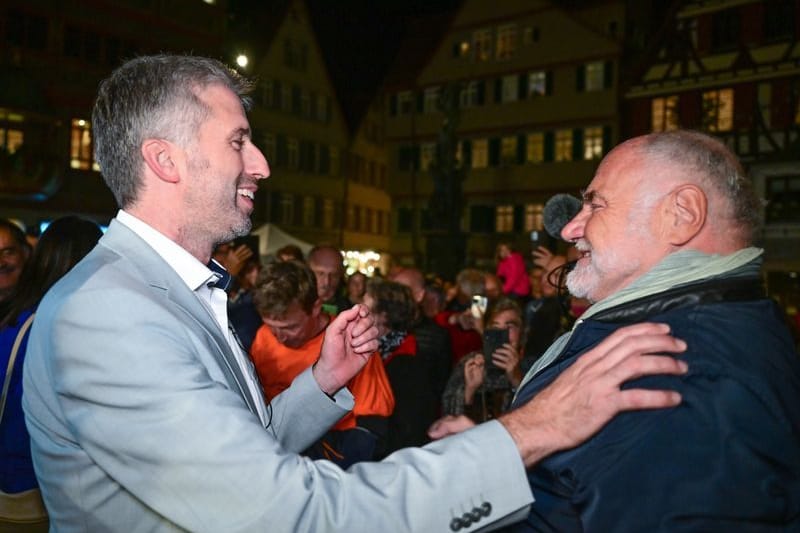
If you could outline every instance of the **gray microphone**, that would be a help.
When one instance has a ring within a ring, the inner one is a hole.
[[[563,193],[552,196],[546,203],[543,209],[543,225],[548,234],[557,239],[562,240],[561,236],[561,232],[566,225],[582,209],[582,201],[574,196],[568,194]]]

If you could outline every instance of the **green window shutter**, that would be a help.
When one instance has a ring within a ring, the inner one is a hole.
[[[500,160],[500,138],[490,138],[488,147],[489,151],[488,156],[489,162],[489,166],[495,167],[499,166]]]
[[[583,159],[583,130],[578,128],[573,130],[573,142],[572,146],[573,150],[573,161],[579,161]]]
[[[554,151],[555,145],[554,138],[554,134],[551,130],[544,133],[544,162],[550,162],[554,161]]]
[[[527,137],[524,135],[517,135],[517,164],[521,165],[525,163],[527,154],[526,145]]]

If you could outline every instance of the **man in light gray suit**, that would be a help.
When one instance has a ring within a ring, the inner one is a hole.
[[[24,404],[36,470],[54,531],[275,531],[467,531],[524,517],[532,498],[524,469],[548,454],[580,443],[621,410],[674,406],[681,398],[669,391],[619,390],[622,381],[648,373],[683,373],[686,366],[670,357],[643,354],[681,351],[684,345],[660,325],[640,325],[613,336],[583,357],[531,403],[499,419],[419,449],[401,450],[380,463],[361,463],[344,472],[327,461],[315,462],[297,455],[351,408],[354,400],[344,386],[378,346],[372,318],[362,305],[341,313],[328,328],[318,361],[270,404],[264,403],[250,365],[229,330],[218,264],[207,267],[214,245],[248,232],[258,180],[269,176],[268,162],[252,142],[246,115],[248,82],[216,61],[185,56],[157,56],[132,59],[101,84],[92,119],[97,159],[121,209],[97,247],[43,298],[31,335],[24,373]]]

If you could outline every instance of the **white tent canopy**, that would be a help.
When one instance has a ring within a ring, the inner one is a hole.
[[[274,256],[277,250],[284,246],[291,244],[299,247],[306,256],[313,246],[313,245],[297,238],[284,231],[274,224],[267,223],[258,228],[251,231],[250,233],[259,237],[259,253],[263,259],[268,256]]]

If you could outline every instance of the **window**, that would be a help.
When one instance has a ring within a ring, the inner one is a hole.
[[[403,115],[411,114],[413,110],[413,95],[411,91],[402,91],[397,94],[398,110],[398,114]]]
[[[303,87],[300,92],[300,109],[302,117],[307,118],[311,117],[311,99],[309,91]]]
[[[324,122],[328,121],[329,112],[328,99],[324,94],[318,94],[316,98],[316,117],[318,121]]]
[[[288,167],[293,170],[297,170],[299,166],[299,143],[297,139],[290,137],[287,141],[287,159]]]
[[[341,166],[339,149],[336,147],[330,147],[329,155],[330,157],[330,175],[335,176],[339,176],[341,171],[340,164]]]
[[[791,38],[795,35],[796,8],[794,0],[772,0],[769,4],[769,8],[764,10],[764,35],[766,39],[771,41],[780,40]]]
[[[544,134],[539,132],[530,134],[527,136],[526,157],[526,161],[529,163],[540,163],[544,161]]]
[[[765,217],[766,223],[773,223],[800,222],[800,175],[787,175],[768,177],[766,185],[766,195],[767,203]]]
[[[603,152],[603,131],[602,127],[590,127],[584,129],[583,136],[584,143],[583,150],[583,158],[586,160],[598,159],[602,158]]]
[[[488,139],[478,139],[473,141],[472,146],[472,168],[486,168],[488,165]]]
[[[507,76],[502,76],[501,102],[510,102],[517,101],[519,92],[519,85],[518,76],[514,75]]]
[[[565,130],[556,130],[555,147],[555,161],[571,161],[573,154],[573,135],[572,130],[567,129]]]
[[[543,71],[537,71],[528,73],[528,96],[544,96],[548,94],[547,72]]]
[[[314,196],[303,196],[303,205],[302,220],[303,226],[308,227],[312,227],[316,225],[316,202]]]
[[[760,83],[758,86],[758,110],[761,117],[766,128],[769,129],[771,125],[771,99],[772,88],[770,83]]]
[[[585,67],[585,83],[584,90],[587,92],[603,90],[604,86],[604,63],[599,61],[586,64]]]
[[[511,205],[496,206],[495,229],[498,232],[513,232],[514,207]]]
[[[459,98],[460,108],[470,108],[479,105],[479,85],[477,81],[469,81],[460,92]]]
[[[271,133],[265,133],[263,136],[263,151],[264,155],[268,162],[268,163],[272,163],[276,161],[276,142],[275,135]]]
[[[261,83],[261,87],[262,99],[264,107],[268,108],[272,108],[275,104],[274,91],[273,81],[270,79],[264,79]]]
[[[402,207],[397,210],[398,215],[397,222],[397,231],[400,233],[409,233],[413,231],[413,209],[406,207]]]
[[[528,46],[534,43],[539,41],[539,27],[525,27],[523,33],[522,42],[523,46]]]
[[[735,49],[738,43],[740,32],[740,27],[739,10],[735,8],[721,10],[712,15],[711,22],[712,29],[711,42],[712,50],[717,52],[731,50]]]
[[[334,200],[325,197],[322,201],[322,225],[324,229],[330,229],[334,228],[335,224],[335,215]]]
[[[501,141],[501,163],[504,165],[510,165],[515,163],[517,159],[517,136],[511,136],[509,137],[503,137]]]
[[[651,113],[652,131],[656,132],[663,131],[670,131],[679,128],[678,111],[678,96],[674,95],[672,96],[653,98],[651,106]]]
[[[706,131],[715,132],[730,131],[733,127],[733,118],[734,96],[733,89],[728,88],[704,92],[702,98],[703,127]]]
[[[281,84],[281,98],[280,96],[281,103],[281,110],[289,112],[292,108],[292,94],[291,87],[287,84]]]
[[[526,204],[524,214],[524,228],[526,232],[533,231],[541,231],[543,228],[543,204]]]
[[[484,29],[473,32],[473,39],[474,59],[477,61],[488,61],[491,57],[491,43],[492,39],[491,34],[491,29]]]
[[[498,27],[497,34],[496,59],[500,60],[506,60],[512,57],[516,49],[517,29],[516,24],[509,24]]]
[[[280,193],[280,220],[282,224],[288,225],[292,225],[294,220],[294,196],[290,193]]]
[[[421,147],[420,164],[420,168],[424,171],[428,170],[430,166],[433,162],[436,156],[436,143],[422,143]]]
[[[469,229],[471,232],[482,233],[487,233],[495,231],[494,224],[496,219],[495,208],[491,206],[475,205],[470,206]]]
[[[99,165],[93,160],[93,153],[91,131],[91,124],[87,121],[83,119],[72,119],[71,124],[70,149],[70,167],[74,169],[88,170],[90,169],[99,171]]]
[[[440,90],[438,86],[436,87],[430,87],[424,90],[424,94],[423,111],[426,113],[435,113],[438,109],[438,105]]]
[[[11,112],[7,113],[5,109],[0,109],[0,152],[4,152],[9,155],[14,154],[24,141],[24,133],[21,128],[24,121],[24,116],[20,114]]]

